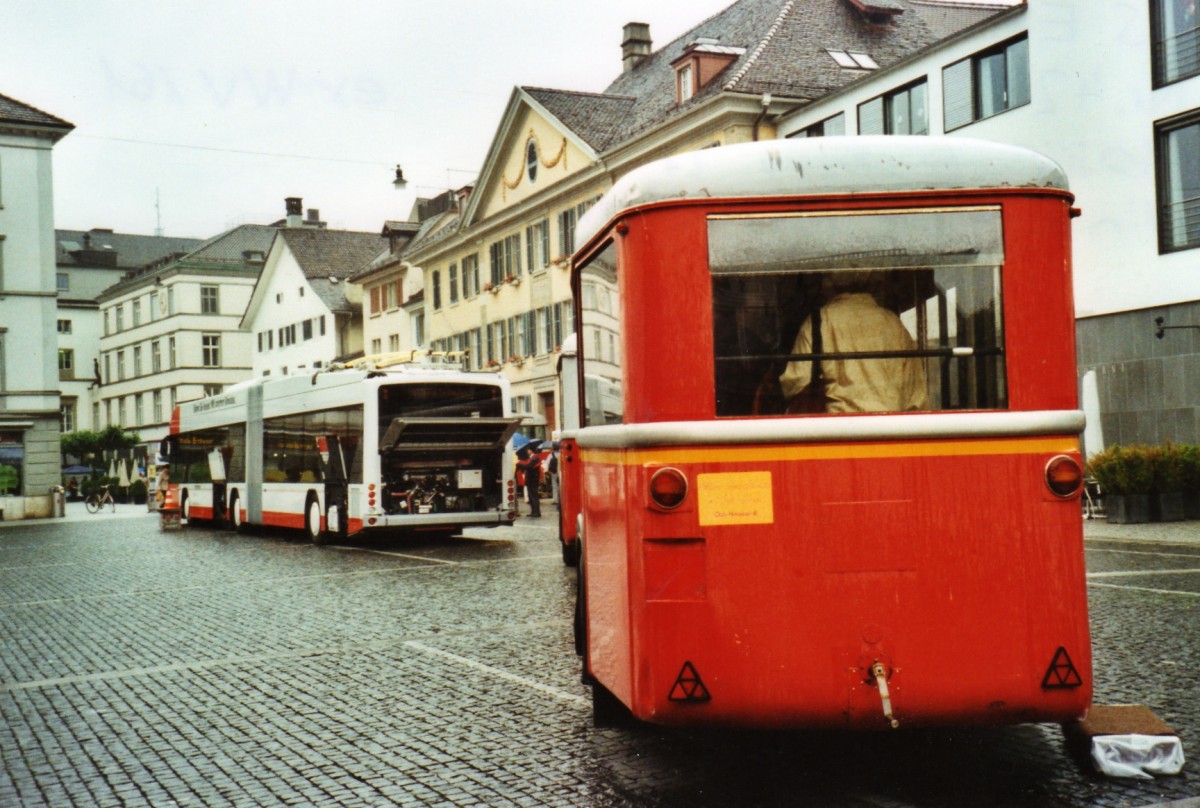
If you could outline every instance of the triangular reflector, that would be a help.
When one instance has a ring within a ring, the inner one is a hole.
[[[1082,686],[1082,680],[1064,647],[1059,646],[1042,681],[1042,689],[1067,689]]]
[[[706,702],[712,698],[694,666],[689,660],[685,662],[672,688],[668,697],[670,701],[685,702]]]

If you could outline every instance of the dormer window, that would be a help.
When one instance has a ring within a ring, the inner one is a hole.
[[[849,4],[860,12],[867,23],[874,25],[891,25],[897,15],[904,13],[905,9],[897,0],[846,0]]]
[[[683,104],[689,100],[718,75],[737,60],[745,52],[745,48],[719,45],[716,39],[700,38],[685,48],[681,56],[671,63],[676,72],[676,91],[677,104]]]
[[[678,103],[682,104],[690,99],[694,94],[694,77],[692,65],[690,62],[678,68],[677,75],[677,93]]]
[[[827,52],[830,56],[840,67],[851,69],[874,70],[879,68],[878,64],[870,55],[860,52],[846,51],[827,49]]]

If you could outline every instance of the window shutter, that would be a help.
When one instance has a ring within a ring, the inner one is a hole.
[[[973,101],[972,60],[967,59],[946,67],[943,71],[944,128],[947,132],[971,123],[974,119]]]

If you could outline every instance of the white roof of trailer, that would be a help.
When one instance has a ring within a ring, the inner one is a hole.
[[[840,136],[764,141],[719,147],[678,154],[635,169],[618,180],[610,191],[579,220],[575,243],[585,245],[604,225],[623,210],[657,202],[703,198],[720,199],[755,197],[829,195],[982,188],[1043,188],[1068,190],[1067,178],[1059,165],[1043,155],[1016,146],[967,138],[919,136]]]

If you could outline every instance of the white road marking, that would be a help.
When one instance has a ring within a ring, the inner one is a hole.
[[[453,653],[429,646],[420,641],[410,640],[403,645],[440,657],[481,672],[516,683],[525,687],[580,706],[588,705],[588,700],[584,697],[558,689]]]
[[[1191,568],[1187,569],[1161,569],[1097,572],[1087,573],[1086,577],[1090,580],[1094,578],[1110,578],[1164,575],[1193,574],[1200,573],[1200,568]]]
[[[1169,595],[1178,595],[1188,597],[1200,597],[1200,592],[1194,592],[1160,589],[1154,588],[1089,582],[1089,586],[1144,592]]]

